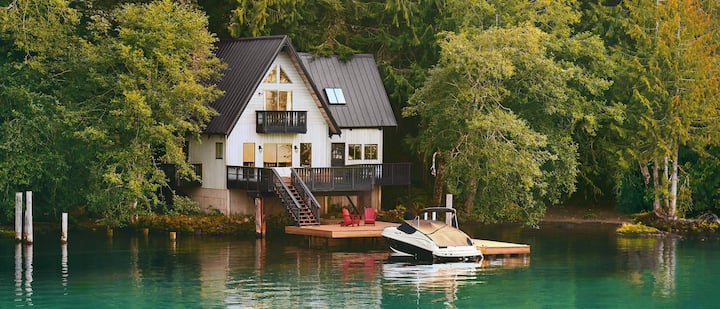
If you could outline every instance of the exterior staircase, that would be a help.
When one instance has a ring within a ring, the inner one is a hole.
[[[291,177],[281,177],[276,170],[273,173],[273,190],[283,204],[289,215],[293,220],[296,226],[319,225],[319,204],[311,192],[297,174],[293,171]]]

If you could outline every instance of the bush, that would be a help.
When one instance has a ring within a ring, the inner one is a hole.
[[[199,203],[186,196],[181,196],[175,195],[173,198],[173,203],[172,207],[167,214],[178,215],[188,215],[199,214],[201,210]]]
[[[626,234],[657,234],[662,233],[658,229],[653,227],[647,226],[641,223],[635,224],[624,224],[616,230],[617,233]]]

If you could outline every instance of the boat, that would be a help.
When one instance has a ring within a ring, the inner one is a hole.
[[[393,252],[392,257],[410,258],[422,263],[449,262],[475,262],[483,260],[483,255],[468,235],[459,229],[455,209],[443,207],[429,207],[421,210],[414,219],[406,221],[398,226],[384,228],[381,234]],[[444,222],[437,219],[445,217]]]

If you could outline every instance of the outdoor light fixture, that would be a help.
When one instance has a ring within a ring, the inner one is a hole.
[[[294,150],[296,153],[300,150],[299,149],[297,145],[294,145]]]
[[[262,146],[260,145],[258,145],[258,151],[262,151]]]

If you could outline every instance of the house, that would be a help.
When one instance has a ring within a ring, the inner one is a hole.
[[[200,141],[190,141],[188,147],[189,159],[201,177],[200,184],[185,183],[178,191],[190,196],[206,210],[215,209],[225,214],[254,214],[260,206],[268,211],[285,209],[298,225],[317,224],[321,211],[326,211],[330,203],[339,196],[356,207],[380,207],[382,185],[409,185],[409,164],[383,164],[383,130],[397,125],[373,57],[369,55],[355,55],[346,62],[334,56],[315,58],[311,55],[296,52],[287,36],[269,36],[231,40],[221,40],[217,46],[217,56],[229,66],[218,86],[226,93],[210,105],[219,113],[209,123]]]

